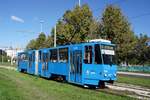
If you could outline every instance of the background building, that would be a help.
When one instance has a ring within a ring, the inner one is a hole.
[[[0,48],[0,57],[1,61],[0,62],[3,62],[1,63],[6,62],[11,62],[11,64],[15,63],[17,58],[17,54],[20,52],[23,52],[25,50],[21,48],[4,47],[2,48]]]

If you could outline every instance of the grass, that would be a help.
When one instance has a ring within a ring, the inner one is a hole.
[[[0,100],[116,100],[132,100],[134,99],[124,96],[120,96],[102,92],[93,90],[87,89],[77,86],[72,85],[65,83],[56,82],[54,81],[41,78],[34,76],[21,73],[14,71],[1,68],[0,69]]]
[[[150,79],[148,78],[138,77],[134,77],[128,76],[118,75],[118,77],[117,82],[130,84],[142,86],[149,88],[150,88]]]

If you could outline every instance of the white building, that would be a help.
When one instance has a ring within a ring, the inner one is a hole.
[[[16,58],[18,53],[21,52],[25,51],[22,49],[5,49],[4,51],[6,52],[7,56],[8,56],[12,58]]]

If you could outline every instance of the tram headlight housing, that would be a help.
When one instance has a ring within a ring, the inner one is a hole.
[[[105,72],[104,76],[107,77],[107,74]]]
[[[115,78],[116,77],[116,73],[114,73]]]
[[[104,70],[103,73],[104,77],[105,77],[109,76],[107,75],[108,71],[106,70]]]

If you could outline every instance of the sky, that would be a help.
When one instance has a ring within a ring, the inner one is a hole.
[[[25,48],[25,47],[30,40],[33,39],[37,38],[41,30],[40,27],[40,21],[42,20],[44,21],[43,26],[43,31],[46,35],[50,35],[51,31],[51,30],[55,25],[58,19],[62,18],[62,17],[66,10],[70,10],[74,8],[78,3],[79,0],[0,0],[0,48],[5,47]],[[80,4],[82,5],[84,4],[88,4],[93,13],[94,18],[100,20],[100,19],[105,8],[108,4],[113,4],[121,8],[121,9],[123,13],[126,17],[131,25],[132,29],[135,33],[137,36],[141,33],[147,34],[150,38],[150,0],[80,0]]]

